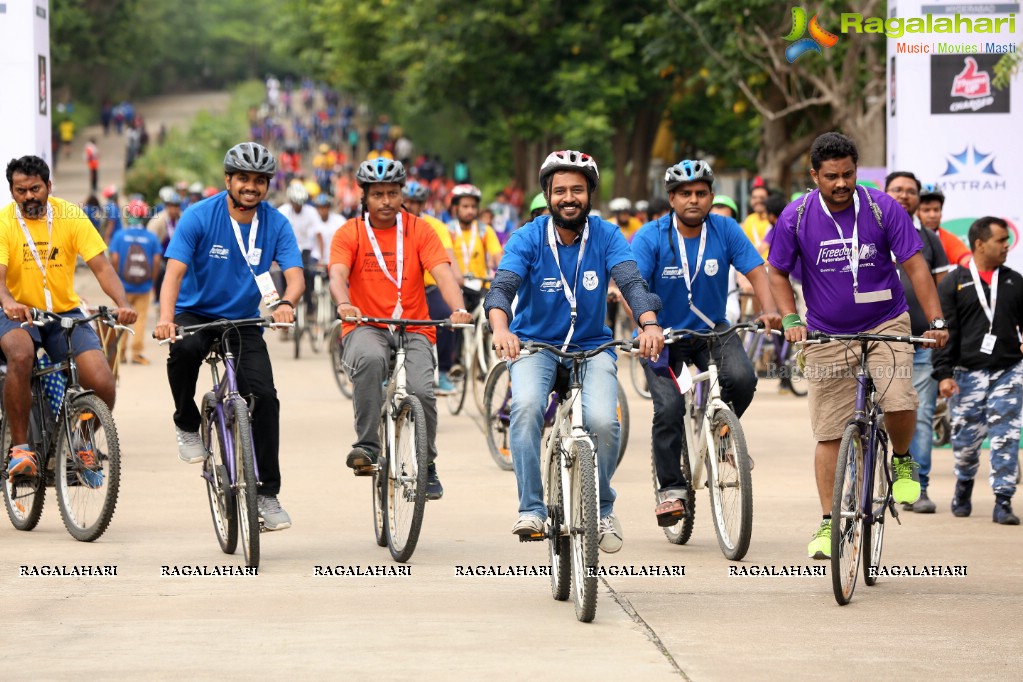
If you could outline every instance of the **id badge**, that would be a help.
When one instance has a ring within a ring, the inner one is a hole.
[[[891,289],[869,292],[854,292],[854,301],[858,304],[873,303],[887,301],[892,299]]]
[[[981,345],[980,350],[982,353],[990,355],[993,352],[996,340],[996,336],[989,333],[984,335]]]
[[[474,278],[465,278],[463,282],[464,288],[477,292],[481,291],[483,283],[481,280]]]
[[[44,288],[44,294],[46,310],[49,312],[53,312],[53,306],[51,293],[48,288]]]
[[[258,265],[261,259],[261,248],[254,248],[248,253],[248,261],[250,265]]]
[[[256,282],[262,297],[262,299],[267,308],[273,309],[279,302],[281,298],[268,271],[256,276]]]

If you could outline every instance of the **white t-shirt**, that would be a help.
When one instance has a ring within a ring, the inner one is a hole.
[[[314,251],[316,246],[314,237],[321,221],[315,208],[309,205],[302,206],[300,212],[296,213],[293,206],[290,202],[286,202],[277,209],[290,223],[294,231],[298,246],[301,251],[309,250]]]
[[[322,262],[328,261],[333,237],[337,230],[345,223],[345,219],[338,213],[331,211],[325,221],[317,214],[316,219],[316,233],[322,237],[323,246],[327,253],[320,255],[318,245],[314,242],[312,256]]]

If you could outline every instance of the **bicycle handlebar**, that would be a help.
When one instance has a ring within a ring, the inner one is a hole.
[[[460,328],[473,328],[476,324],[468,323],[453,323],[448,320],[418,320],[368,317],[366,316],[358,317],[346,316],[342,321],[356,324],[365,323],[384,324],[397,327],[424,326],[443,327],[451,329]]]
[[[174,340],[179,340],[203,330],[213,328],[221,328],[251,326],[257,326],[273,328],[294,328],[294,323],[282,323],[274,321],[272,317],[263,317],[232,320],[223,319],[201,324],[177,327],[178,334],[173,337],[158,341],[159,345],[165,345]]]
[[[936,340],[928,337],[904,336],[865,333],[849,334],[830,334],[816,330],[808,332],[808,339],[802,343],[809,344],[821,344],[833,341],[864,341],[908,343],[935,344]]]
[[[113,310],[105,306],[100,306],[95,313],[81,318],[65,317],[47,310],[33,308],[29,308],[31,320],[21,323],[21,327],[35,326],[42,327],[48,324],[56,322],[66,329],[71,329],[77,326],[89,323],[97,319],[102,323],[116,330],[127,331],[132,334],[136,333],[128,326],[118,324],[114,315]]]
[[[625,340],[613,340],[605,343],[593,349],[572,351],[564,351],[558,346],[537,341],[527,341],[523,343],[519,353],[520,356],[527,356],[538,351],[549,351],[559,357],[566,359],[580,360],[598,356],[602,352],[611,348],[619,348],[626,352],[638,352],[638,346],[632,338]]]
[[[741,331],[747,331],[763,333],[767,333],[762,322],[749,322],[734,325],[720,331],[709,329],[702,330],[680,329],[666,328],[664,332],[666,339],[666,343],[671,343],[680,339],[688,337],[707,338],[723,338]],[[777,335],[783,335],[780,330],[771,329],[770,332]]]

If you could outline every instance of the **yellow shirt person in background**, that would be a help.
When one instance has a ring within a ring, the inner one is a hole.
[[[742,223],[742,227],[747,237],[761,255],[766,259],[769,246],[764,242],[764,238],[772,226],[767,217],[765,203],[769,193],[767,187],[762,185],[755,187],[751,190],[750,203],[752,211]]]

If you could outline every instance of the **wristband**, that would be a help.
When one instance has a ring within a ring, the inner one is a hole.
[[[336,307],[339,307],[343,305],[350,305],[350,302],[348,301],[345,301],[338,303]]]
[[[655,320],[656,321],[648,321],[640,325],[644,329],[649,326],[656,326],[660,327],[660,323]]]
[[[286,305],[294,309],[294,304],[290,301],[286,299],[281,299],[277,304],[278,308],[281,305]]]
[[[466,309],[462,308],[452,311],[454,312],[457,313],[464,313],[468,314],[468,312]]]
[[[784,330],[787,330],[794,327],[803,327],[805,324],[797,313],[786,314],[782,319],[782,326]]]

